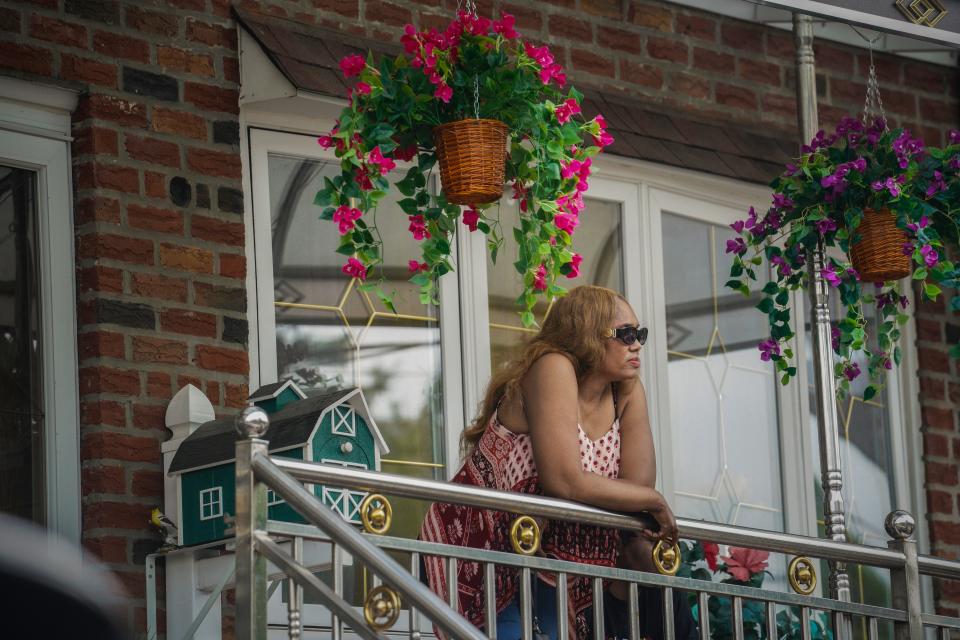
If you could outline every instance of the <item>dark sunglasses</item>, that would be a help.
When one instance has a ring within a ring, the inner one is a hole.
[[[626,326],[614,329],[606,329],[603,335],[606,338],[614,338],[626,345],[631,345],[635,342],[639,342],[640,345],[644,345],[647,339],[648,331],[647,327],[631,326]]]

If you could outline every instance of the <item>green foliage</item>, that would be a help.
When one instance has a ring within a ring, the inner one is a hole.
[[[821,131],[803,150],[803,156],[772,182],[773,204],[763,215],[751,208],[748,218],[731,225],[740,237],[729,241],[727,251],[733,254],[728,288],[750,295],[750,280],[758,281],[757,273],[744,266],[766,264],[774,278],[764,286],[757,308],[769,318],[770,338],[759,345],[764,359],[773,361],[784,385],[796,375],[792,351],[785,348],[796,332],[789,311],[790,292],[810,286],[810,266],[818,243],[838,249],[843,258],[826,257],[820,276],[836,290],[844,311],[832,330],[832,347],[837,359],[835,369],[839,397],[849,394],[851,381],[862,374],[856,360],[866,360],[870,385],[865,386],[863,400],[876,396],[893,364],[900,364],[900,328],[909,317],[901,312],[909,304],[899,282],[863,283],[849,260],[850,247],[860,239],[858,231],[866,209],[888,210],[907,240],[902,248],[915,265],[912,276],[923,299],[936,300],[946,287],[956,289],[960,280],[960,266],[948,259],[948,246],[956,249],[960,230],[960,134],[951,133],[948,147],[925,149],[922,142],[903,129],[889,130],[880,118],[867,128],[855,119],[845,118],[829,138]],[[872,305],[877,309],[871,324],[863,305]],[[960,359],[960,348],[953,347],[950,354]],[[950,304],[960,309],[960,295]]]
[[[515,266],[525,286],[519,298],[524,325],[534,325],[532,309],[540,295],[552,297],[565,293],[557,283],[559,277],[575,278],[581,261],[571,248],[571,235],[577,223],[592,157],[611,141],[602,117],[585,120],[580,113],[581,94],[572,87],[564,88],[566,79],[546,47],[534,47],[521,41],[513,28],[513,18],[506,13],[496,22],[461,12],[445,32],[418,32],[409,24],[402,39],[407,53],[394,58],[349,56],[340,63],[348,77],[359,76],[350,100],[330,134],[320,138],[321,145],[335,150],[342,174],[326,180],[314,203],[325,208],[320,217],[338,223],[341,235],[339,252],[351,256],[343,272],[365,279],[371,273],[382,277],[383,244],[390,241],[379,233],[373,216],[367,216],[393,186],[403,197],[398,204],[410,222],[410,231],[421,244],[419,260],[410,255],[412,280],[419,288],[423,302],[437,303],[436,278],[454,269],[451,253],[460,223],[487,235],[489,252],[495,260],[504,241],[497,221],[485,214],[491,205],[476,205],[465,209],[447,202],[443,191],[435,192],[434,170],[438,160],[432,131],[439,124],[477,117],[505,122],[509,131],[505,176],[521,208],[521,224],[512,234],[520,252]],[[411,163],[397,180],[390,171],[396,160]]]

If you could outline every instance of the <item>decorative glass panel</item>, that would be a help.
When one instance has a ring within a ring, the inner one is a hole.
[[[396,191],[383,200],[375,214],[381,235],[391,238],[385,256],[383,290],[393,293],[398,314],[391,313],[375,295],[360,290],[360,282],[344,275],[340,270],[347,257],[336,253],[338,235],[335,223],[319,220],[320,208],[313,204],[315,193],[323,187],[323,178],[340,174],[338,164],[273,153],[268,156],[271,214],[278,378],[293,378],[309,394],[340,387],[360,386],[374,418],[391,450],[382,463],[385,471],[443,479],[444,456],[439,319],[437,307],[419,304],[418,288],[408,282],[408,260],[419,256],[419,246],[407,229],[407,217],[397,205]],[[423,501],[396,501],[392,535],[416,536],[426,505]]]
[[[0,453],[0,512],[10,514],[42,523],[45,519],[43,454],[44,404],[42,389],[42,352],[37,230],[36,172],[0,165]]]
[[[518,225],[519,209],[513,200],[505,200],[500,207],[499,219],[506,240],[495,264],[488,258],[487,267],[490,328],[491,363],[493,371],[513,357],[518,349],[537,329],[522,327],[516,300],[522,288],[522,278],[513,265],[518,258],[518,249],[512,237],[512,229]],[[621,221],[621,207],[619,203],[585,197],[585,208],[580,216],[580,223],[574,235],[574,249],[583,256],[579,277],[561,282],[567,288],[584,284],[601,285],[623,293],[623,270]],[[539,323],[549,311],[547,303],[541,302],[534,311]]]

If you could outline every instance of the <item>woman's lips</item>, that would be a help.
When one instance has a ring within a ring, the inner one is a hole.
[[[640,364],[640,363],[639,359],[630,359],[628,362],[629,365],[635,368],[639,368]]]

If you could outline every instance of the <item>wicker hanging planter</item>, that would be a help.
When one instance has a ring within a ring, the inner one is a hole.
[[[911,258],[903,253],[903,246],[908,240],[905,232],[896,226],[896,217],[885,207],[878,212],[872,209],[865,209],[863,219],[857,230],[857,234],[861,236],[860,240],[851,246],[850,254],[853,267],[859,273],[862,282],[884,282],[903,278],[911,274]]]
[[[448,202],[463,205],[484,204],[496,201],[502,196],[504,186],[508,131],[507,125],[497,120],[485,119],[464,119],[443,124],[434,128],[433,135],[440,168],[442,187]]]

